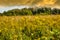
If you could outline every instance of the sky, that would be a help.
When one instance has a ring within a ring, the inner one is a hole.
[[[16,8],[21,8],[19,9],[30,6],[33,6],[36,7],[34,6],[39,7],[45,6],[50,7],[58,7],[59,9],[60,5],[60,0],[0,0],[0,12],[6,11],[9,10]],[[21,5],[22,5],[22,6],[21,7]]]
[[[59,5],[60,4],[60,0],[0,0],[0,5],[11,6],[16,5],[20,5],[18,6],[23,5],[36,5],[40,6],[49,5]]]
[[[0,6],[0,13],[4,13],[2,12],[14,9],[17,9],[28,8],[28,6],[4,6],[6,7]]]

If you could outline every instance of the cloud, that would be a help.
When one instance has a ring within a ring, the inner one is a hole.
[[[50,6],[55,5],[56,1],[57,0],[44,0],[39,3],[37,3],[37,6],[43,6],[50,5],[52,5]]]
[[[60,0],[0,0],[0,5],[3,6],[1,5],[5,6],[9,6],[20,5],[33,5],[40,6],[51,5],[51,6],[55,5],[59,5],[60,4]]]

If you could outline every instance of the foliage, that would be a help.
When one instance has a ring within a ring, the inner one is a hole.
[[[40,16],[42,15],[38,16],[0,16],[0,40],[60,40],[60,15],[48,15]]]
[[[49,15],[54,14],[52,15],[60,14],[60,9],[55,8],[51,9],[53,8],[42,7],[40,8],[28,8],[18,9],[14,9],[6,11],[5,11],[2,13],[0,13],[0,16],[4,16],[2,15],[7,16],[14,16],[27,15],[47,15],[48,14]]]

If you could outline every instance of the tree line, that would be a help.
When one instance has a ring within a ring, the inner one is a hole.
[[[49,14],[55,14],[53,15],[60,14],[60,9],[54,8],[40,7],[42,8],[28,8],[18,9],[14,9],[6,11],[5,11],[2,13],[0,13],[0,16],[13,16],[26,15],[38,15],[43,14],[43,15],[47,14],[51,15]]]

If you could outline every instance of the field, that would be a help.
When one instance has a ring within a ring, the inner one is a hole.
[[[0,16],[0,40],[60,40],[60,15],[41,15],[39,16]]]

